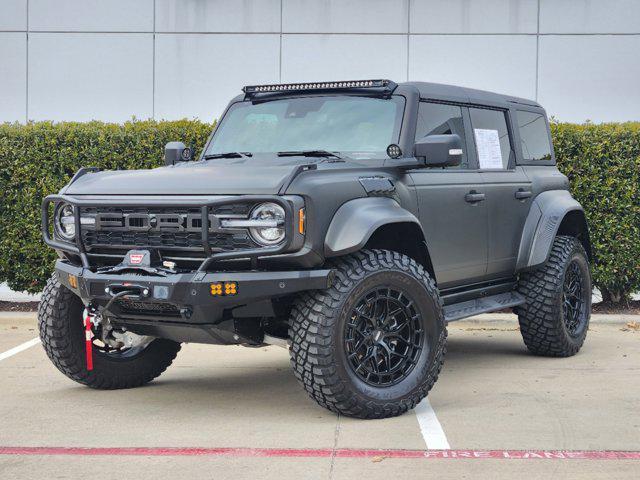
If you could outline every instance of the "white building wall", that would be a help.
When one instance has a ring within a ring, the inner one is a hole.
[[[417,80],[451,83],[537,99],[556,119],[568,121],[613,121],[640,120],[640,0],[0,0],[0,121],[55,120],[103,120],[199,118],[208,121],[217,118],[230,98],[245,84],[384,77],[398,81]]]

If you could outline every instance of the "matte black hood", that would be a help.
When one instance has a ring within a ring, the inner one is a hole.
[[[248,159],[222,159],[184,163],[174,166],[143,170],[106,171],[84,175],[69,186],[65,193],[76,195],[183,195],[244,194],[277,194],[286,183],[298,165],[305,163],[310,159],[299,159],[293,162],[291,158],[282,158],[279,162]]]

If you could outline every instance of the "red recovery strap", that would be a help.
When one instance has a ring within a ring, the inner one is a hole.
[[[92,344],[92,338],[93,336],[91,328],[91,315],[87,314],[84,321],[85,327],[85,340],[86,362],[86,366],[88,371],[93,371]]]

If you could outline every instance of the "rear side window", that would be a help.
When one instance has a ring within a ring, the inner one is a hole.
[[[456,134],[460,136],[463,146],[465,145],[465,135],[462,112],[462,108],[458,106],[452,105],[424,102],[420,102],[419,106],[415,140],[419,140],[429,135]],[[459,167],[449,167],[452,168],[468,168],[468,164],[466,148],[463,148],[463,156]]]
[[[517,111],[517,119],[522,147],[523,159],[526,161],[548,161],[552,159],[551,152],[551,146],[548,133],[546,119],[544,115],[537,113],[522,111]]]
[[[480,169],[508,169],[512,153],[512,149],[504,111],[478,108],[469,108],[471,120],[478,157],[478,162]]]

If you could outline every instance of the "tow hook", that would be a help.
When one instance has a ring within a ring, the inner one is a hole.
[[[85,344],[86,366],[87,371],[93,371],[93,334],[92,327],[96,324],[98,320],[97,316],[90,307],[86,307],[83,312],[84,323],[85,333]]]

